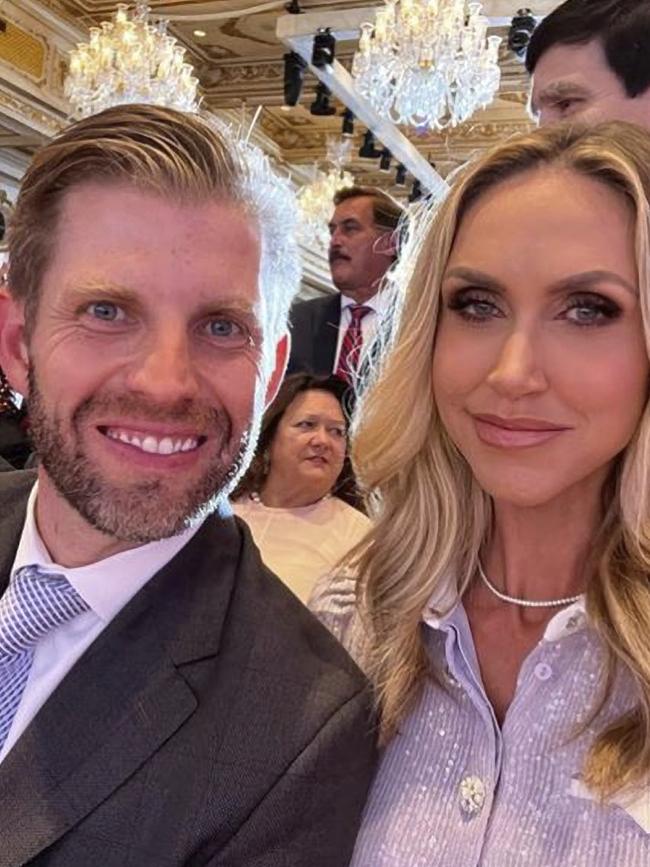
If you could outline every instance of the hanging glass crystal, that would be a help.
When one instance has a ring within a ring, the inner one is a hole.
[[[495,98],[500,82],[498,56],[500,37],[487,35],[488,21],[483,15],[481,3],[464,0],[389,0],[377,11],[375,23],[362,24],[359,46],[353,60],[352,75],[357,89],[378,112],[398,124],[437,129],[460,124]]]
[[[69,72],[65,82],[65,94],[71,103],[76,117],[85,117],[117,104],[140,102],[167,106],[185,111],[196,111],[198,107],[197,94],[198,80],[193,74],[193,68],[185,59],[185,50],[166,30],[167,22],[163,20],[154,24],[149,23],[149,9],[146,2],[138,2],[133,13],[129,14],[128,5],[120,3],[112,20],[102,22],[100,27],[91,27],[89,42],[77,45],[70,53]]]
[[[330,137],[327,143],[327,161],[330,166],[326,172],[315,166],[313,167],[314,178],[312,182],[302,187],[298,192],[297,196],[301,217],[299,232],[299,240],[306,247],[322,254],[326,253],[329,245],[329,222],[334,210],[333,198],[337,191],[354,185],[354,179],[351,173],[344,170],[344,164],[349,161],[352,144],[351,139]]]

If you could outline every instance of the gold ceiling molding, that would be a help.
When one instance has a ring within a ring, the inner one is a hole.
[[[467,124],[444,134],[430,134],[423,136],[409,135],[416,145],[437,162],[449,163],[451,167],[463,162],[476,150],[491,146],[497,142],[515,134],[529,131],[534,127],[533,123],[505,121]],[[263,130],[279,145],[286,160],[290,162],[316,161],[324,156],[327,146],[327,139],[332,133],[331,129],[295,127],[284,123],[270,112],[265,112],[261,122]],[[377,182],[381,181],[381,172],[377,177]]]
[[[50,75],[48,79],[49,86],[53,93],[64,99],[64,85],[68,70],[69,60],[67,53],[66,54],[55,48],[52,59]]]
[[[235,107],[244,100],[248,103],[279,106],[283,103],[283,62],[277,62],[220,64],[207,69],[199,70],[202,91],[208,104],[214,109]]]
[[[204,89],[208,92],[213,88],[225,85],[234,86],[259,82],[279,82],[282,88],[283,76],[283,61],[276,62],[220,64],[206,70],[202,75],[202,82]]]
[[[60,132],[66,124],[66,122],[40,110],[24,100],[0,89],[0,109],[7,109],[11,115],[18,118],[29,127],[49,136],[53,136]]]
[[[512,120],[477,122],[470,121],[456,128],[442,132],[434,132],[423,135],[409,134],[409,138],[417,145],[425,147],[439,147],[443,146],[452,151],[456,144],[464,145],[468,142],[473,145],[490,144],[497,140],[519,133],[529,132],[535,125],[525,118],[521,120]]]
[[[57,14],[69,19],[78,19],[78,12],[73,16],[69,9],[63,3],[58,0],[39,0],[40,4],[47,9]]]
[[[43,40],[9,20],[5,19],[6,25],[6,30],[0,34],[0,60],[36,82],[42,81],[45,76],[45,65],[47,53],[47,46]]]
[[[174,21],[172,29],[188,48],[201,82],[206,106],[216,111],[239,111],[243,101],[253,109],[259,104],[265,107],[258,129],[267,136],[267,147],[283,162],[305,168],[306,163],[321,163],[326,157],[328,136],[340,134],[340,104],[336,102],[337,116],[319,118],[308,113],[317,80],[307,72],[299,108],[282,113],[285,46],[275,40],[275,18],[286,13],[283,8],[250,16],[246,11],[254,0],[148,0],[156,15],[165,11],[191,14],[224,6],[240,13],[226,21],[207,23]],[[0,99],[0,129],[3,114],[50,136],[58,131],[67,108],[60,89],[67,64],[66,45],[79,39],[74,34],[111,17],[119,0],[5,0],[5,5],[17,7],[16,26],[41,35],[45,41],[41,78],[37,84],[31,82],[37,65],[23,53],[21,63],[31,63],[29,72],[17,66],[24,75],[25,102],[19,101],[23,93],[5,82]],[[533,128],[525,110],[529,80],[525,67],[503,44],[500,59],[502,77],[498,97],[491,106],[461,127],[438,134],[421,135],[413,129],[405,133],[424,157],[435,161],[442,175],[501,139]],[[364,179],[403,195],[403,188],[394,187],[394,173],[380,173],[375,161],[353,159],[352,169]],[[352,41],[339,44],[336,57],[348,67],[352,53]],[[330,10],[334,7],[324,0],[301,0],[304,8]],[[367,0],[342,0],[335,8],[344,9],[367,4]],[[359,123],[356,128],[354,147],[356,151],[365,128]],[[32,19],[43,22],[43,32],[33,26]],[[196,37],[193,30],[203,28],[206,37]],[[499,35],[507,36],[507,26],[499,29]],[[44,111],[38,111],[39,99],[44,103]],[[23,8],[30,21],[23,20]]]
[[[527,106],[528,102],[528,90],[522,91],[514,91],[501,93],[498,97],[505,102],[513,103],[518,105]]]
[[[110,17],[115,10],[117,2],[125,2],[132,4],[136,0],[38,0],[42,5],[54,11],[71,14],[78,18],[81,13],[91,16],[103,16]],[[153,9],[163,6],[167,9],[170,5],[181,6],[178,0],[172,4],[167,0],[148,0],[149,6]],[[188,13],[192,11],[191,7],[197,5],[195,0],[189,0],[187,7]]]

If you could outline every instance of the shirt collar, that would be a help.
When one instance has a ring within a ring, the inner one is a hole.
[[[451,625],[458,625],[458,619],[462,616],[461,605],[453,574],[443,579],[430,598],[423,612],[422,619],[425,624],[435,630],[440,630]],[[546,642],[555,642],[584,628],[587,622],[585,595],[582,595],[578,600],[555,614],[547,624],[542,640]]]
[[[389,301],[388,293],[385,289],[380,291],[363,303],[363,306],[368,307],[377,314],[383,314],[387,308]],[[357,301],[341,293],[340,295],[341,309],[342,313],[348,307],[357,305]]]
[[[28,500],[26,518],[11,573],[27,565],[37,564],[49,572],[64,575],[98,617],[108,623],[144,585],[185,546],[201,526],[202,521],[175,536],[127,550],[86,566],[71,568],[61,566],[53,561],[39,533],[35,517],[35,506],[38,487],[35,483]]]
[[[581,630],[587,625],[586,602],[584,593],[578,600],[555,614],[547,625],[544,633],[543,640],[547,642],[553,642]]]
[[[444,577],[439,586],[435,589],[425,607],[422,619],[425,624],[436,630],[442,629],[452,621],[460,605],[460,601],[454,577],[451,573]]]

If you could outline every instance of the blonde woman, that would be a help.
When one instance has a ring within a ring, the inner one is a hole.
[[[369,797],[352,867],[542,867],[641,867],[650,864],[650,410],[648,406],[650,136],[633,126],[611,124],[587,130],[552,128],[504,144],[457,179],[448,198],[422,233],[386,364],[363,402],[352,450],[358,476],[374,498],[376,524],[367,547],[356,556],[360,578],[355,592],[342,579],[316,595],[312,607],[359,659],[376,684],[382,718],[383,758]]]

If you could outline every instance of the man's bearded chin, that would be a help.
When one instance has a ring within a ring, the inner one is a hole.
[[[213,511],[234,487],[250,461],[256,438],[251,435],[251,429],[245,431],[238,441],[232,441],[232,424],[227,414],[202,405],[184,403],[174,408],[145,407],[142,400],[129,395],[90,397],[75,410],[69,425],[72,436],[65,434],[63,422],[47,408],[34,371],[30,367],[28,406],[31,436],[37,456],[59,494],[94,528],[116,539],[132,544],[139,545],[176,535]],[[80,434],[81,422],[109,408],[142,419],[191,422],[218,442],[214,457],[201,476],[183,487],[168,485],[163,477],[147,480],[118,483],[108,480],[86,454]],[[255,429],[260,425],[257,418],[251,427]]]

